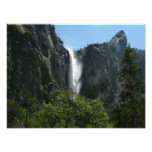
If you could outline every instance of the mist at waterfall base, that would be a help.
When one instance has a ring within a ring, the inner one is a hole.
[[[69,77],[69,87],[75,91],[77,95],[78,94],[79,94],[81,87],[81,79],[80,81],[82,70],[82,64],[77,57],[75,51],[73,49],[69,48],[66,49],[69,51],[70,58],[70,62]]]

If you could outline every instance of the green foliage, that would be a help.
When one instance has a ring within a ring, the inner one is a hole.
[[[109,117],[104,107],[102,102],[96,99],[92,100],[84,97],[78,96],[77,96],[75,100],[77,107],[75,116],[76,118],[76,124],[77,126],[82,128],[86,127],[97,128],[107,128],[112,127],[112,123],[109,122]]]
[[[30,44],[34,44],[35,42],[35,38],[32,32],[28,30],[25,31],[25,32],[21,30],[20,26],[18,25],[7,25],[7,33],[8,39],[11,39],[12,48],[16,46],[21,45],[24,43],[27,43],[28,41],[32,43]]]
[[[67,90],[53,89],[49,94],[49,101],[51,101],[47,104],[43,104],[40,109],[40,110],[35,112],[34,115],[30,121],[31,125],[31,127],[42,128],[53,128],[51,127],[58,128],[83,128],[92,127],[96,128],[101,127],[105,128],[108,127],[112,127],[112,125],[109,121],[109,117],[103,106],[102,102],[96,99],[94,100],[88,99],[84,97],[78,96],[75,95],[72,90]]]
[[[33,37],[33,35],[31,31],[27,30],[24,34],[28,37]]]
[[[23,108],[16,102],[10,99],[8,99],[7,104],[7,125],[9,128],[18,127],[24,127],[25,116],[26,114],[26,110]]]
[[[47,128],[58,127],[62,128],[67,127],[74,127],[73,118],[73,110],[70,106],[72,100],[70,100],[70,94],[67,94],[71,92],[70,91],[66,91],[57,89],[56,91],[55,89],[50,92],[49,95],[49,101],[51,101],[47,104],[43,104],[40,109],[40,110],[34,113],[34,117],[31,122],[32,122],[32,127],[37,127],[44,128],[49,127]]]
[[[109,119],[109,116],[104,107],[102,102],[96,99],[92,100],[81,96],[76,96],[76,94],[71,90],[67,90],[55,89],[48,93],[48,99],[49,103],[43,103],[40,107],[37,100],[29,94],[25,95],[22,102],[20,104],[9,99],[8,100],[8,127],[15,127],[48,128],[89,128],[87,127],[96,128],[108,128],[114,126],[110,123]],[[45,85],[45,86],[47,90],[47,85]]]
[[[46,68],[47,66],[46,62],[41,58],[40,57],[40,61],[39,59],[41,65]]]
[[[141,71],[139,68],[140,63],[137,62],[137,56],[133,49],[128,46],[125,51],[121,61],[121,68],[119,72],[118,71],[118,76],[119,80],[122,84],[122,91],[119,96],[119,107],[116,108],[113,113],[113,119],[114,117],[116,127],[125,127],[129,128],[138,127],[144,127],[145,125],[145,109],[144,111],[145,105],[145,101],[143,97],[144,93],[144,88],[142,82],[142,78]]]
[[[50,74],[50,77],[53,82],[57,82],[56,81],[52,74]]]
[[[22,103],[21,103],[23,107],[25,107],[28,111],[28,112],[32,113],[36,111],[38,106],[38,102],[36,98],[35,97],[31,97],[33,96],[29,94],[26,94],[23,99]]]
[[[33,97],[29,94],[26,94],[23,98],[22,102],[20,102],[15,100],[9,99],[7,101],[7,123],[9,128],[24,127],[29,127],[30,125],[30,120],[33,116],[33,113],[37,111],[39,106],[37,99]]]
[[[44,100],[47,101],[48,101],[48,85],[46,84],[42,87],[44,87]]]

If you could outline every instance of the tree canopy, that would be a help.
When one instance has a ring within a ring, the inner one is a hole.
[[[139,65],[142,63],[137,62],[138,57],[137,56],[133,49],[128,45],[124,52],[124,54],[122,57],[120,65],[120,69],[118,73],[118,78],[121,83],[122,87],[122,91],[120,92],[119,99],[119,105],[114,111],[114,112],[116,127],[125,127],[129,128],[138,127],[144,127],[145,125],[145,101],[144,97],[145,95],[143,83],[143,78],[141,72],[141,68],[140,70]]]

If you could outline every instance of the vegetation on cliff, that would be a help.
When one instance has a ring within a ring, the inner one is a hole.
[[[48,103],[38,104],[37,103],[36,99],[27,95],[26,95],[24,99],[24,103],[19,104],[18,101],[14,101],[10,99],[8,99],[8,120],[8,127],[12,128],[15,127],[41,128],[109,128],[113,127],[112,123],[110,122],[110,118],[105,108],[104,107],[102,102],[96,99],[92,100],[91,99],[80,96],[76,96],[76,94],[71,90],[67,90],[55,89],[48,93]]]
[[[127,128],[140,128],[145,127],[145,90],[143,84],[144,78],[141,72],[140,65],[142,64],[137,61],[138,57],[134,50],[128,45],[126,49],[125,50],[124,54],[122,57],[120,65],[121,65],[121,69],[118,72],[118,78],[122,85],[122,90],[119,96],[119,103],[117,107],[117,108],[114,109],[113,114],[113,118],[115,121],[115,125],[116,127]]]
[[[145,127],[145,103],[144,80],[141,74],[144,73],[144,66],[142,66],[142,73],[140,70],[140,63],[137,61],[142,61],[137,58],[137,50],[133,49],[129,46],[125,49],[127,43],[125,34],[121,31],[109,43],[90,45],[88,47],[77,52],[78,57],[83,60],[84,66],[81,78],[82,84],[80,95],[76,95],[74,91],[69,89],[68,86],[69,58],[67,50],[63,47],[63,43],[56,35],[53,26],[37,25],[33,26],[27,25],[23,26],[17,25],[8,25],[7,58],[7,117],[7,127],[10,128],[111,128],[115,127],[120,128],[141,128]],[[121,62],[119,67],[120,56],[122,56]],[[119,99],[117,97],[119,90],[120,92]]]

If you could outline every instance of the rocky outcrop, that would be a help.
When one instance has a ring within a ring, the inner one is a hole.
[[[65,89],[69,87],[68,77],[69,73],[70,60],[68,51],[64,48],[63,43],[57,35],[56,36],[55,30],[53,25],[8,25],[7,32],[7,75],[8,97],[9,98],[22,102],[23,99],[26,94],[36,98],[40,103],[47,102],[46,94],[50,91],[55,88],[61,88]],[[80,95],[82,95],[91,98],[98,98],[104,101],[107,107],[112,107],[116,104],[118,95],[121,89],[121,86],[117,78],[117,72],[119,68],[120,59],[124,51],[127,44],[127,39],[125,34],[123,31],[119,31],[108,43],[96,44],[88,45],[88,46],[74,53],[76,57],[83,65],[82,73],[80,79],[82,88],[81,86]],[[141,62],[145,63],[145,56],[144,51],[139,50],[135,49],[139,57]],[[143,73],[145,73],[145,67],[144,63],[141,68]]]
[[[50,25],[8,25],[7,34],[8,32],[7,47],[8,45],[7,69],[8,74],[7,84],[9,89],[8,94],[8,98],[13,98],[13,99],[21,101],[24,95],[29,93],[36,98],[41,102],[45,102],[45,94],[46,90],[51,90],[54,88],[67,88],[68,82],[68,75],[69,55],[67,50],[63,47],[63,43],[60,39],[55,32],[54,26]]]
[[[104,101],[106,106],[111,107],[115,106],[117,101],[118,95],[121,89],[121,86],[119,82],[118,83],[117,73],[120,67],[119,66],[120,60],[123,53],[127,44],[127,38],[124,32],[120,31],[107,43],[99,44],[95,44],[89,45],[83,49],[77,51],[77,56],[81,61],[83,64],[83,68],[81,78],[82,88],[81,86],[80,94],[90,98],[99,98],[99,99]],[[139,52],[138,49],[137,52]]]

